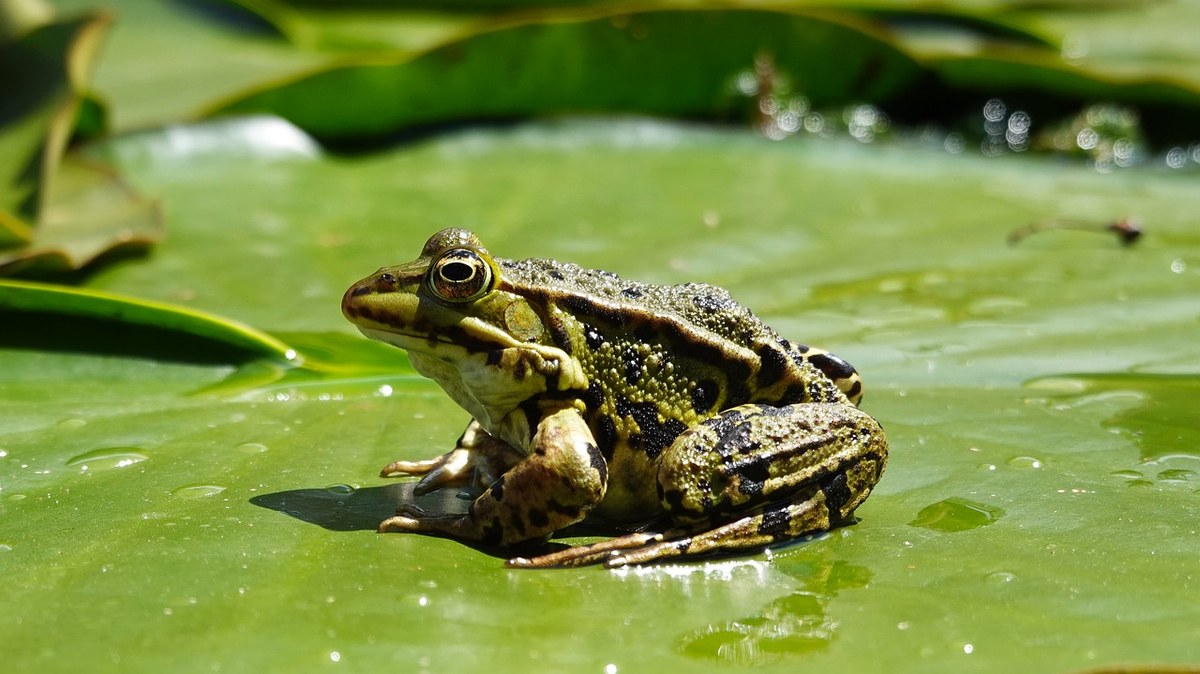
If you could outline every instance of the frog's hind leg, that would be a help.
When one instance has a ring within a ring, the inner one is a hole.
[[[826,488],[806,490],[794,500],[766,508],[761,511],[698,533],[649,543],[624,551],[612,553],[600,560],[609,568],[663,561],[673,557],[728,554],[761,550],[771,545],[795,539],[805,535],[826,530],[849,521],[840,517],[837,495],[831,493],[845,488],[836,484]]]
[[[601,563],[610,568],[661,561],[674,557],[727,553],[764,548],[772,544],[830,528],[832,524],[824,492],[809,490],[807,497],[795,502],[789,502],[711,529],[695,531],[677,529],[662,533],[634,533],[588,545],[577,546],[531,558],[518,557],[507,561],[506,566],[513,568],[556,568],[582,566]]]
[[[525,568],[563,567],[602,563],[609,567],[655,562],[685,556],[732,554],[758,550],[853,521],[853,512],[867,497],[886,465],[887,447],[881,428],[869,415],[848,404],[804,404],[779,407],[749,404],[728,411],[680,435],[660,460],[658,477],[662,503],[676,525],[663,533],[636,533],[589,545],[570,548],[534,558],[510,559],[509,566]]]
[[[728,410],[680,435],[660,460],[658,479],[662,503],[683,533],[607,556],[602,560],[608,567],[650,562],[678,556],[731,553],[759,549],[852,521],[854,510],[866,499],[886,465],[887,443],[876,420],[850,404],[830,403],[775,406],[750,404]]]

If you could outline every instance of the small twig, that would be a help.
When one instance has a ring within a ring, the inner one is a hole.
[[[1111,233],[1116,235],[1120,243],[1124,246],[1131,246],[1140,238],[1143,232],[1140,222],[1133,218],[1125,217],[1108,223],[1098,224],[1094,222],[1071,219],[1053,219],[1035,222],[1011,231],[1007,238],[1009,245],[1015,245],[1028,236],[1045,231],[1056,230],[1068,230],[1098,233]]]

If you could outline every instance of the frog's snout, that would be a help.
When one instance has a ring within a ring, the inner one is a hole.
[[[352,321],[361,315],[361,311],[363,306],[363,302],[360,298],[373,294],[376,290],[376,285],[374,277],[370,277],[359,281],[350,286],[343,295],[341,302],[341,309],[344,317]]]

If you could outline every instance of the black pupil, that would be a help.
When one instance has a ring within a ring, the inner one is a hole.
[[[443,277],[447,280],[455,282],[461,282],[470,279],[474,274],[474,268],[469,264],[462,262],[449,262],[442,266],[441,273]]]

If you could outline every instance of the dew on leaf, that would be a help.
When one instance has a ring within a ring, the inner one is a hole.
[[[81,471],[96,471],[123,468],[144,461],[149,458],[140,447],[109,447],[94,450],[75,456],[67,460],[65,465],[69,467],[79,466]]]
[[[922,509],[908,525],[946,532],[958,532],[990,525],[1004,515],[1004,510],[993,506],[962,498],[953,497],[929,505]]]
[[[223,492],[226,488],[222,486],[207,484],[195,484],[177,488],[171,492],[173,495],[185,498],[202,498],[212,496]]]

